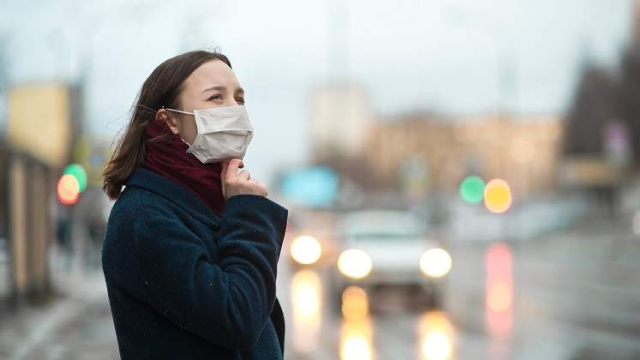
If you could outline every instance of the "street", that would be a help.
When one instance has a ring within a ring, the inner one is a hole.
[[[321,273],[301,270],[292,275],[288,322],[289,326],[288,350],[293,359],[581,359],[640,359],[640,264],[640,243],[625,224],[590,221],[571,231],[553,234],[527,243],[472,244],[455,242],[450,249],[454,262],[442,309],[430,309],[426,306],[410,306],[399,292],[373,296],[364,299],[366,308],[375,302],[378,312],[353,320],[332,316]]]
[[[574,230],[550,235],[528,243],[456,244],[450,248],[454,261],[441,308],[430,307],[416,292],[385,289],[371,295],[354,287],[345,293],[345,309],[341,313],[333,308],[327,268],[291,268],[288,258],[280,258],[278,279],[278,295],[286,315],[286,359],[493,359],[547,359],[551,360],[640,359],[640,246],[636,238],[620,224],[598,222],[582,225]],[[118,359],[117,344],[101,272],[95,266],[86,268],[86,276],[76,277],[62,270],[55,273],[60,295],[42,307],[9,314],[0,326],[0,355],[7,360]],[[490,262],[504,256],[510,257],[507,268],[493,271]]]
[[[179,7],[168,1],[88,1],[0,1],[0,360],[119,360],[120,354],[108,294],[112,297],[120,333],[126,335],[123,358],[142,357],[150,351],[162,357],[223,358],[230,347],[272,358],[282,349],[286,360],[640,360],[640,36],[640,0],[510,1],[502,0],[249,2],[184,0]],[[282,324],[265,322],[275,292],[285,316],[285,349],[281,344]]]

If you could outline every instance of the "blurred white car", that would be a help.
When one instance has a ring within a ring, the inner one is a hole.
[[[288,254],[288,259],[293,269],[314,267],[331,266],[331,260],[335,258],[335,236],[334,232],[335,224],[335,213],[331,211],[304,209],[297,209],[290,213],[285,240],[283,247],[283,254]]]
[[[396,210],[359,210],[343,215],[337,222],[338,254],[332,282],[336,304],[341,304],[341,299],[344,289],[351,285],[357,285],[369,291],[381,285],[404,285],[417,287],[427,295],[433,303],[437,304],[442,280],[450,271],[452,264],[451,258],[447,251],[441,248],[436,240],[429,237],[426,220],[412,212]]]

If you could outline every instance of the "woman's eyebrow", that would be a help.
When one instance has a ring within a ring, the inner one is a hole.
[[[205,89],[201,92],[204,93],[208,91],[216,90],[221,91],[226,90],[226,88],[225,86],[217,85]],[[244,90],[242,87],[238,87],[235,92],[237,93],[244,94],[245,91]]]
[[[207,88],[202,91],[202,93],[204,93],[208,91],[217,90],[226,90],[226,87],[219,85],[215,85],[217,86],[214,86]]]

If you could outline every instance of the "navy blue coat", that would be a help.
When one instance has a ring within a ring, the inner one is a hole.
[[[125,188],[111,210],[102,250],[102,264],[121,358],[126,360],[161,359],[282,359],[284,355],[284,316],[276,295],[277,265],[286,227],[288,210],[270,199],[258,195],[242,194],[227,198],[221,218],[212,212],[199,197],[180,185],[154,172],[140,167],[128,178]]]

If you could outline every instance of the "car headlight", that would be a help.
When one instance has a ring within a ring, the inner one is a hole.
[[[346,276],[355,279],[361,279],[369,275],[372,269],[372,261],[370,256],[364,251],[356,249],[349,249],[343,252],[342,252],[338,259],[338,268],[341,273]]]
[[[320,244],[317,239],[312,236],[306,235],[301,235],[294,239],[291,246],[290,253],[293,259],[298,263],[307,265],[312,264],[318,261],[322,253],[322,249]]]
[[[450,270],[452,265],[452,261],[450,256],[446,250],[438,248],[434,248],[427,251],[421,256],[420,261],[420,267],[423,273],[429,277],[438,278],[443,276],[447,274]]]

